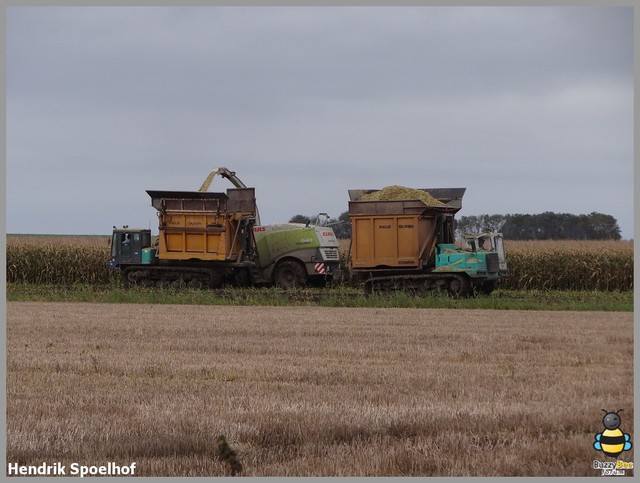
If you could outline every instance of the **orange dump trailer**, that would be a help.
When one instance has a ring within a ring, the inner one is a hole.
[[[253,219],[256,213],[255,193],[254,188],[240,188],[236,189],[228,189],[227,193],[195,192],[148,191],[154,207],[158,210],[159,226],[158,259],[163,260],[185,260],[196,259],[206,261],[228,261],[238,259],[246,244],[247,233],[241,221]]]
[[[454,243],[454,216],[461,208],[465,188],[433,188],[435,189],[421,189],[437,202],[437,206],[429,205],[419,199],[363,201],[368,195],[380,190],[349,190],[349,217],[352,224],[352,239],[350,255],[350,266],[352,270],[387,269],[423,270],[433,268],[435,263],[435,253],[437,244]]]
[[[355,269],[361,269],[381,267],[423,268],[433,253],[437,239],[437,230],[438,216],[447,212],[446,208],[428,207],[419,200],[411,201],[367,201],[363,202],[353,201],[349,203],[349,214],[352,226],[351,267]]]
[[[367,196],[381,190],[350,190],[349,215],[352,225],[352,237],[349,260],[350,278],[362,281],[365,293],[404,291],[415,294],[436,290],[443,290],[458,296],[482,291],[490,293],[499,277],[500,253],[492,248],[479,251],[458,249],[455,244],[454,231],[454,215],[460,210],[465,188],[415,189],[413,194],[400,192],[398,196],[414,196],[415,200]],[[426,198],[416,191],[423,191],[432,196]]]

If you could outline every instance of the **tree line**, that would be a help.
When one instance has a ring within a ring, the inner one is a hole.
[[[555,239],[590,240],[621,239],[621,231],[617,221],[613,216],[595,212],[577,215],[565,213],[544,212],[540,214],[519,214],[463,216],[456,219],[456,238],[465,233],[477,233],[486,231],[501,232],[506,239],[517,240],[540,240]],[[331,226],[338,238],[351,238],[351,224],[349,220],[348,212],[344,212],[337,218],[332,218],[313,216],[295,215],[288,221],[295,223],[321,224],[325,226]]]
[[[608,239],[621,240],[621,231],[617,221],[613,216],[595,212],[579,215],[564,213],[545,212],[540,214],[518,214],[496,215],[462,216],[457,222],[457,234],[488,231],[501,232],[506,239],[519,240],[559,240],[563,239],[580,240],[603,240]]]

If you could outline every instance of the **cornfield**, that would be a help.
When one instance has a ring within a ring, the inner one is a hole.
[[[109,260],[108,237],[56,236],[8,236],[7,238],[7,283],[16,283],[47,284],[62,285],[85,284],[99,285],[108,284],[116,275],[107,268]]]
[[[564,290],[633,291],[633,241],[507,241],[505,245],[510,276],[501,282],[501,288],[512,290]],[[117,278],[118,274],[106,269],[109,258],[108,238],[103,236],[26,236],[8,235],[7,240],[7,283],[20,283],[66,285],[81,284],[104,285]],[[341,241],[341,260],[346,261],[349,241]]]
[[[633,291],[633,241],[505,241],[505,249],[510,276],[501,282],[501,288],[517,290],[558,290]]]

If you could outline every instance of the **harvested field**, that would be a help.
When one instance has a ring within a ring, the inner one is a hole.
[[[609,460],[592,448],[595,434],[602,431],[602,408],[622,411],[622,429],[633,435],[633,314],[625,313],[289,307],[251,307],[8,302],[7,307],[7,461],[30,465],[50,463],[93,465],[137,463],[136,476],[218,476],[230,474],[230,468],[216,453],[218,435],[224,435],[242,465],[242,476],[449,475],[574,475],[599,476],[592,467],[593,459]],[[633,461],[633,450],[623,453],[619,459]]]

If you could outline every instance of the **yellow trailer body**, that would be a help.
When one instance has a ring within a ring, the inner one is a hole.
[[[437,239],[437,216],[446,210],[440,208],[428,207],[418,199],[408,201],[373,201],[349,202],[349,214],[352,225],[352,236],[350,265],[354,269],[380,268],[384,267],[399,268],[415,268],[420,269],[427,265],[433,255]]]
[[[152,198],[152,205],[158,210],[159,224],[158,258],[164,260],[232,261],[238,259],[243,248],[241,233],[241,220],[255,216],[255,193],[253,188],[227,189],[227,194],[203,192],[148,192]]]
[[[432,253],[436,239],[428,235],[434,233],[435,217],[405,216],[355,216],[351,217],[352,227],[352,239],[351,262],[353,268],[370,268],[382,266],[393,267],[408,267],[421,268],[424,261],[423,255]]]
[[[225,260],[237,256],[238,249],[230,246],[228,232],[234,233],[235,224],[223,216],[209,215],[205,213],[191,212],[174,212],[168,211],[165,216],[164,228],[159,229],[159,259],[166,259],[181,260],[187,258],[197,258],[201,260]]]

